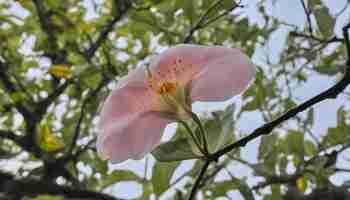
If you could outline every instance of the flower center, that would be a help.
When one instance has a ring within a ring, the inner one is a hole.
[[[148,77],[147,83],[148,89],[156,94],[159,98],[159,104],[157,110],[161,111],[161,112],[166,114],[173,118],[182,119],[187,119],[191,116],[187,112],[191,110],[191,102],[189,99],[189,92],[188,88],[176,79],[176,76],[169,71],[168,73],[163,73],[157,72],[152,74],[152,73],[148,67],[146,72]]]
[[[161,95],[169,93],[173,93],[175,92],[177,88],[177,84],[172,82],[165,82],[161,84],[157,91],[157,93]]]

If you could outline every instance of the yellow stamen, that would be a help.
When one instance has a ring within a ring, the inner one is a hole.
[[[157,91],[158,93],[162,95],[163,94],[167,93],[171,93],[175,92],[177,87],[176,83],[169,82],[166,82],[162,83]]]

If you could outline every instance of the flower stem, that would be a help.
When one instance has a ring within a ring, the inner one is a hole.
[[[180,122],[185,128],[190,135],[192,139],[196,145],[199,150],[203,155],[207,155],[205,150],[202,149],[201,144],[197,139],[194,134],[190,127],[189,126],[185,121],[181,120],[179,120],[179,124]]]
[[[206,132],[199,118],[195,113],[191,112],[190,113],[194,121],[198,126],[201,133],[201,134],[203,141],[204,150],[206,153],[206,155],[209,155],[208,146],[206,135]]]

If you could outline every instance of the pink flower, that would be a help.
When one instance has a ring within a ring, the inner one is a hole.
[[[103,106],[100,117],[99,130],[97,145],[98,152],[102,158],[110,160],[114,163],[118,163],[128,159],[141,159],[144,155],[152,150],[155,146],[159,144],[162,133],[167,124],[178,119],[185,119],[189,116],[188,111],[191,111],[191,104],[195,101],[224,101],[244,91],[255,76],[255,69],[247,56],[237,49],[227,48],[218,46],[184,45],[178,45],[165,51],[152,61],[147,70],[139,68],[129,73],[125,78],[121,80],[108,98]]]

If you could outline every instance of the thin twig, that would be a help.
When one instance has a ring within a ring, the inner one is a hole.
[[[310,35],[313,35],[312,23],[311,22],[310,12],[307,8],[305,3],[304,0],[300,0],[304,10],[307,20],[308,24],[308,28]]]
[[[91,100],[93,100],[93,99],[102,88],[110,82],[110,79],[105,79],[101,81],[97,88],[91,91],[84,100],[81,107],[80,111],[80,115],[78,121],[76,125],[75,130],[71,144],[70,148],[69,146],[68,154],[72,154],[72,152],[74,148],[75,147],[80,134],[81,125],[83,120],[85,116],[85,111],[86,107]]]
[[[197,191],[199,188],[201,182],[203,178],[205,173],[208,168],[211,161],[207,160],[204,164],[197,178],[191,191],[191,193],[189,199],[189,200],[193,200],[195,198]]]
[[[191,28],[183,41],[185,43],[189,43],[191,40],[195,31],[199,30],[203,28],[217,20],[225,15],[226,15],[234,9],[238,7],[239,7],[239,5],[233,1],[233,6],[231,7],[226,11],[224,13],[217,16],[206,22],[205,21],[210,12],[221,3],[222,3],[222,0],[218,0],[204,12],[204,13],[199,19],[197,23]]]
[[[113,2],[118,9],[114,17],[103,26],[99,35],[95,42],[92,43],[90,47],[86,50],[84,55],[87,60],[91,60],[95,53],[102,44],[107,38],[108,34],[112,31],[116,23],[122,19],[122,18],[131,6],[131,2],[130,4],[129,0],[114,0],[114,2]]]

